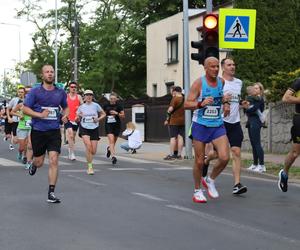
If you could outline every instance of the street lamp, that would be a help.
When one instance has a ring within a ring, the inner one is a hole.
[[[18,30],[19,34],[19,63],[21,63],[21,26],[19,24],[9,23],[4,22],[0,22],[1,25],[8,25],[18,27],[19,31]]]

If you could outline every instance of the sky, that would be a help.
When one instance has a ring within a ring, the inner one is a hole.
[[[35,26],[24,18],[25,19],[16,19],[16,10],[23,6],[22,3],[23,0],[0,0],[0,31],[1,35],[0,44],[0,82],[3,78],[4,72],[7,74],[13,74],[13,70],[20,59],[23,61],[27,60],[29,57],[29,52],[33,45],[31,37],[35,30]],[[46,9],[55,8],[55,0],[41,0],[41,2]],[[60,0],[57,0],[58,8],[60,7]],[[19,53],[20,49],[21,45],[21,53]]]

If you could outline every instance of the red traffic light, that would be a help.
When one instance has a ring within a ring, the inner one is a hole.
[[[218,24],[218,16],[213,14],[209,14],[204,17],[203,24],[204,28],[211,30],[217,28]]]

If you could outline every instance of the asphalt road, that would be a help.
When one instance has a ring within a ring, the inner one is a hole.
[[[299,186],[291,184],[288,193],[284,194],[279,191],[275,180],[266,180],[253,177],[244,177],[243,182],[250,189],[247,194],[237,197],[232,195],[232,177],[229,171],[219,177],[216,183],[221,198],[214,200],[209,199],[207,204],[196,204],[192,202],[192,193],[193,189],[191,168],[137,159],[131,159],[129,154],[121,156],[116,168],[102,155],[97,155],[95,167],[96,171],[95,176],[88,176],[85,171],[85,159],[82,151],[77,152],[78,160],[72,163],[66,159],[66,148],[63,149],[60,165],[60,174],[56,193],[62,200],[62,204],[50,204],[46,202],[48,185],[47,180],[47,164],[33,176],[29,176],[23,165],[16,160],[16,150],[9,152],[7,143],[0,141],[0,211],[1,215],[0,226],[0,250],[55,250],[151,250],[155,249],[170,250],[202,249],[209,250],[286,249],[300,249],[300,205]]]

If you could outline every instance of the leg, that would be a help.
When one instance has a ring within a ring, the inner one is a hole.
[[[224,169],[226,167],[229,160],[229,143],[226,135],[222,135],[224,136],[219,137],[211,142],[213,143],[218,155],[218,159],[217,162],[214,167],[210,176],[211,179],[213,180],[217,179],[216,178]]]
[[[256,150],[254,137],[255,135],[255,131],[254,131],[255,129],[252,124],[249,124],[248,131],[250,141],[252,149],[253,159],[253,163],[256,167],[258,164],[258,156]]]
[[[128,143],[129,142],[125,142],[121,144],[120,147],[126,151],[128,152],[130,149]]]
[[[74,151],[74,140],[75,140],[73,131],[72,126],[71,128],[67,128],[66,131],[66,137],[68,142],[68,146],[71,153],[72,152]]]
[[[109,143],[109,147],[111,154],[112,157],[115,156],[115,138],[114,134],[107,134],[108,141]]]
[[[300,154],[300,144],[296,143],[293,143],[291,150],[290,150],[285,159],[284,164],[284,169],[285,173],[289,174],[288,173],[290,168],[294,162]]]
[[[202,174],[202,170],[204,163],[205,147],[205,143],[195,140],[193,142],[194,146],[195,162],[194,160],[193,172],[194,184],[195,190],[201,189],[200,188],[201,178]]]
[[[55,186],[57,182],[58,176],[58,159],[59,153],[54,151],[51,151],[48,153],[49,157],[49,170],[48,175],[49,185],[53,185]]]
[[[86,150],[86,159],[88,164],[91,163],[92,163],[92,159],[93,159],[92,155],[93,147],[92,149],[92,144],[90,140],[90,136],[86,135],[82,135],[82,139],[84,143]]]
[[[184,140],[182,136],[180,135],[178,135],[177,138],[178,152],[178,156],[181,156],[184,143]]]
[[[232,147],[231,146],[232,160],[232,168],[234,179],[234,185],[240,183],[240,179],[241,165],[241,148],[239,147],[234,147],[236,146]]]

